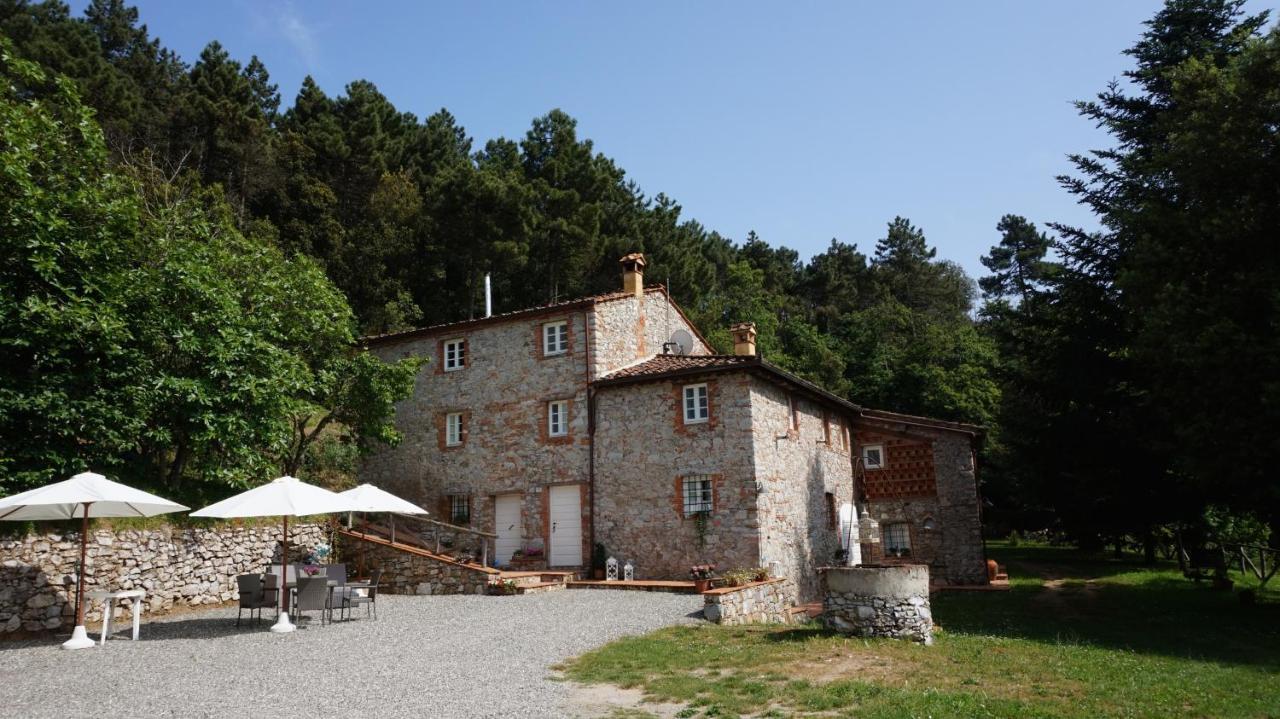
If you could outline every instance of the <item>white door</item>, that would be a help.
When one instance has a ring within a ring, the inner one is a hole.
[[[520,549],[522,533],[521,520],[521,510],[522,496],[518,494],[506,494],[495,497],[495,528],[497,536],[495,543],[495,562],[498,566],[507,564],[516,550]]]
[[[561,485],[551,487],[549,500],[551,532],[550,536],[549,565],[562,567],[569,566],[582,566],[580,489],[578,485]]]

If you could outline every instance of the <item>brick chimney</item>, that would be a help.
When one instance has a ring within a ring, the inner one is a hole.
[[[734,354],[740,356],[756,356],[756,341],[757,333],[755,324],[752,322],[743,322],[732,325],[730,329],[732,334],[734,345]]]
[[[644,294],[643,271],[646,264],[642,253],[632,253],[622,257],[619,261],[622,267],[623,279],[623,291],[642,298]]]

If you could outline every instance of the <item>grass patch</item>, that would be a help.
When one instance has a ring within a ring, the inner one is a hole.
[[[642,689],[649,700],[685,703],[690,717],[780,716],[919,717],[1245,717],[1280,716],[1280,596],[1269,588],[1254,606],[1242,605],[1232,593],[1217,592],[1186,580],[1169,564],[1153,567],[1083,555],[1073,550],[1023,545],[1016,548],[994,546],[990,554],[1010,568],[1013,589],[1004,593],[942,593],[932,598],[938,627],[933,648],[900,642],[842,637],[813,624],[800,627],[676,627],[615,642],[565,664],[568,679]],[[1245,587],[1257,584],[1232,575]]]

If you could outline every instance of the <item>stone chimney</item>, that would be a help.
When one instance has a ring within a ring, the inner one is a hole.
[[[642,253],[632,253],[622,257],[619,261],[622,267],[623,279],[623,291],[642,298],[644,294],[643,271],[646,264]]]
[[[755,324],[752,322],[743,322],[733,325],[730,329],[732,334],[734,345],[734,354],[740,356],[756,356],[756,341],[757,333]]]

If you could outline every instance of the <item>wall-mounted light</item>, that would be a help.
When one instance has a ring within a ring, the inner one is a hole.
[[[936,524],[932,516],[926,516],[922,523],[923,530],[928,531],[932,531],[936,529]]]

